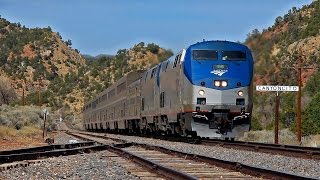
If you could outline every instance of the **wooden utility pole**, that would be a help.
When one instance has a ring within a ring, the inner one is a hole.
[[[47,119],[46,115],[45,113],[43,118],[44,118],[43,132],[43,140],[45,136],[46,126],[46,117]]]
[[[298,62],[297,66],[291,67],[281,67],[284,68],[288,68],[297,70],[298,74],[298,86],[299,88],[297,98],[297,139],[300,145],[301,143],[301,139],[302,135],[301,130],[301,126],[302,122],[301,117],[301,106],[302,88],[303,84],[302,83],[302,69],[315,69],[312,67],[302,67],[302,61],[303,63],[302,56],[302,50],[303,49],[299,48],[298,57]]]
[[[279,92],[277,91],[276,95],[275,114],[275,125],[274,129],[275,127],[274,133],[275,131],[275,135],[274,138],[275,136],[274,143],[277,144],[278,144],[278,140],[279,128],[279,101],[280,97],[279,96]]]
[[[39,87],[38,94],[38,106],[41,106],[41,94],[40,89]]]
[[[22,106],[25,106],[25,88],[26,84],[24,79],[23,81],[22,90]]]
[[[41,89],[42,81],[42,77],[40,77],[38,84],[38,106],[41,107]]]
[[[302,62],[302,52],[300,47],[299,51],[298,64],[298,84],[299,88],[297,100],[297,138],[299,143],[301,144],[301,100],[302,92],[301,94],[302,86],[302,77],[301,79],[302,74],[301,72],[302,66],[301,68]]]
[[[22,95],[22,106],[25,106],[25,90],[23,86],[22,92],[23,90]]]
[[[300,145],[301,143],[301,139],[302,135],[301,128],[302,121],[301,116],[301,106],[302,88],[303,84],[302,83],[302,69],[315,69],[312,67],[302,67],[302,61],[303,63],[302,54],[302,50],[300,47],[298,56],[298,64],[297,68],[298,72],[298,84],[299,88],[297,100],[297,138]]]

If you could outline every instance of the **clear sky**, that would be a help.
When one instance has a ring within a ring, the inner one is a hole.
[[[186,47],[203,39],[210,40],[226,40],[243,42],[247,34],[256,28],[261,30],[272,25],[277,16],[283,16],[288,10],[294,6],[299,8],[306,4],[310,4],[313,0],[0,0],[0,15],[12,22],[18,22],[31,28],[36,27],[45,27],[50,26],[53,30],[59,32],[64,40],[71,39],[73,48],[79,49],[82,54],[98,55],[99,54],[116,54],[117,50],[124,48],[129,48],[142,41],[147,43],[153,42],[163,47],[172,49],[175,53],[181,49]]]

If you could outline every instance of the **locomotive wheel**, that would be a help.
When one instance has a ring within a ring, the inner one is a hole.
[[[150,135],[151,133],[150,129],[146,129],[145,131],[145,135]]]
[[[192,138],[197,138],[197,132],[195,131],[191,131],[191,134]]]
[[[180,135],[181,137],[182,131],[180,125],[176,125],[178,126],[175,126],[174,131],[174,135],[179,137]]]
[[[169,129],[166,130],[166,135],[170,137],[173,135],[172,131]]]
[[[161,130],[158,130],[154,131],[154,134],[157,135],[161,135]]]

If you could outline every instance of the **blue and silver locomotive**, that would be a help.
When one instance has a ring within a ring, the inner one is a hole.
[[[158,133],[170,135],[174,134],[207,137],[235,137],[250,129],[252,108],[252,100],[253,91],[252,87],[253,71],[253,59],[250,50],[244,45],[237,43],[225,41],[203,41],[190,46],[169,59],[142,73],[132,73],[122,78],[95,98],[86,104],[84,108],[84,121],[86,129],[91,130],[99,130],[122,131],[138,133]]]

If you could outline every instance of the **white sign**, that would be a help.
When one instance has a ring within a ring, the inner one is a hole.
[[[44,115],[47,115],[45,116],[49,115],[49,113],[47,109],[43,109],[42,111]]]
[[[258,85],[257,87],[256,85],[256,90],[259,91],[299,91],[299,87],[297,86],[280,86],[264,85]]]

